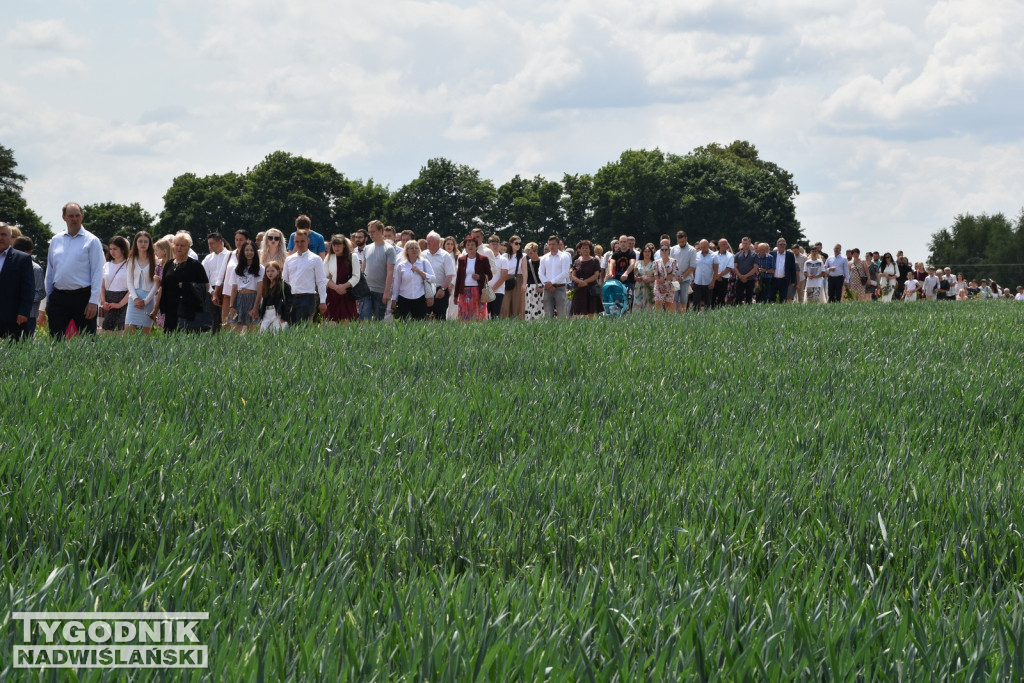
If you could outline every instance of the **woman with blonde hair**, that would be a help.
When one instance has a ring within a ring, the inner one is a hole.
[[[277,228],[269,228],[264,235],[262,244],[259,251],[260,259],[260,263],[265,266],[272,261],[278,262],[282,267],[287,257],[284,234]]]
[[[426,318],[429,306],[433,304],[434,287],[433,282],[434,272],[430,262],[421,256],[421,250],[417,240],[409,239],[403,246],[403,257],[394,267],[394,278],[392,286],[391,306],[396,310],[395,320],[409,319],[422,320]],[[431,295],[428,300],[427,291]]]

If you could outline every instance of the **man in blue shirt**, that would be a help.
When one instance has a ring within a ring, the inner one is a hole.
[[[308,250],[315,253],[323,259],[327,253],[326,241],[323,235],[317,232],[312,230],[310,218],[304,214],[297,217],[295,221],[295,225],[296,231],[301,230],[305,230],[309,231],[309,246]],[[295,252],[294,241],[295,234],[293,233],[289,237],[287,249],[289,255]]]
[[[58,339],[63,338],[72,320],[79,332],[95,334],[104,260],[102,245],[99,239],[83,227],[84,214],[79,204],[70,201],[62,208],[62,217],[67,227],[65,231],[55,236],[49,246],[45,283],[47,299],[47,312],[50,335]]]

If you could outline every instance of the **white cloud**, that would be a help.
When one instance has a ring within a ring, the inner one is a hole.
[[[85,41],[70,29],[63,20],[29,20],[16,22],[5,34],[4,40],[7,45],[12,47],[33,48],[52,50],[74,50],[84,45]]]
[[[67,57],[57,57],[42,61],[29,67],[24,71],[24,75],[31,78],[61,78],[78,75],[87,72],[85,65],[80,60]]]

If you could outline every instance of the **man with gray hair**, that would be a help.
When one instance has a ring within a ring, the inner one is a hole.
[[[456,272],[456,267],[453,257],[446,251],[441,248],[441,236],[435,231],[430,231],[426,238],[427,250],[420,255],[431,264],[433,271],[433,283],[435,288],[434,303],[428,310],[435,320],[445,320],[450,298],[450,293]]]

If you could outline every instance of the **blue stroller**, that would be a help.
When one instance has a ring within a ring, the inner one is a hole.
[[[622,317],[627,311],[629,306],[628,297],[628,291],[625,285],[617,279],[605,281],[602,287],[602,301],[604,309],[603,315],[613,317]]]

